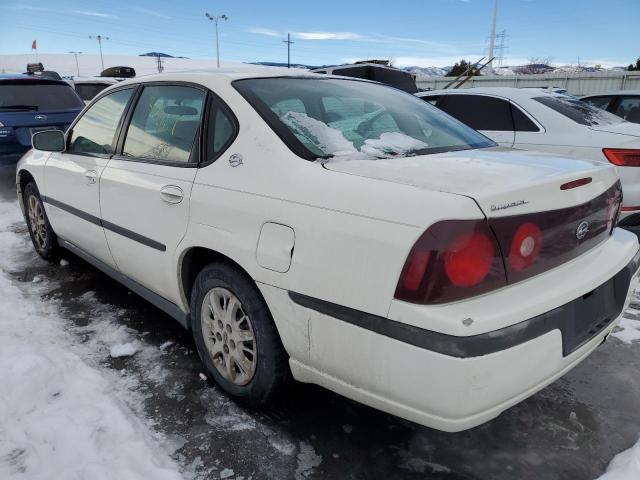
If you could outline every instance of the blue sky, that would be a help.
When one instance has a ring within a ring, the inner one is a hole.
[[[394,59],[397,65],[445,66],[461,58],[476,59],[486,54],[493,0],[323,0],[233,1],[135,0],[83,1],[61,0],[0,0],[0,54],[30,53],[31,41],[37,38],[40,53],[64,53],[70,50],[97,53],[97,42],[87,39],[88,35],[102,34],[111,38],[104,45],[105,54],[138,54],[154,50],[194,58],[215,56],[214,25],[205,18],[204,12],[229,15],[230,20],[220,24],[221,59],[229,61],[286,61],[286,46],[282,41],[289,31],[292,35],[292,62],[311,64],[332,64],[373,57]],[[520,64],[533,57],[552,57],[555,63],[568,64],[583,63],[610,66],[628,64],[640,55],[640,44],[637,40],[640,0],[499,0],[498,31],[507,31],[505,64]]]

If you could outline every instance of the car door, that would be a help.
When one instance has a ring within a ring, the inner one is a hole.
[[[175,283],[176,265],[173,255],[187,228],[191,191],[199,160],[201,126],[207,92],[203,87],[186,84],[145,84],[139,92],[120,136],[117,153],[104,171],[101,179],[100,199],[103,222],[109,247],[119,269],[124,275],[165,298],[177,302],[171,295]]]
[[[67,134],[67,149],[60,153],[52,153],[46,163],[44,197],[48,215],[54,229],[59,237],[72,243],[76,246],[112,267],[114,263],[108,248],[101,222],[99,191],[100,178],[115,148],[116,134],[128,104],[133,96],[135,88],[123,88],[103,96],[74,123]]]
[[[490,138],[502,146],[512,147],[515,140],[515,134],[511,112],[510,102],[505,99],[484,95],[474,94],[448,94],[441,97],[437,103],[437,107]]]

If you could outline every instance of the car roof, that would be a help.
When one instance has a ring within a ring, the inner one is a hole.
[[[582,99],[587,98],[604,96],[608,96],[629,95],[640,96],[640,90],[618,90],[614,91],[609,91],[593,94],[586,95],[581,97]]]
[[[213,86],[223,84],[228,84],[236,80],[257,78],[275,78],[279,77],[296,78],[325,79],[337,79],[345,81],[358,81],[376,83],[369,80],[353,78],[336,75],[326,75],[314,73],[307,70],[276,67],[254,67],[256,66],[245,69],[230,69],[198,70],[176,73],[164,73],[139,76],[131,79],[127,79],[117,84],[120,85],[126,85],[160,81],[167,82],[190,82],[198,84]]]
[[[432,90],[424,92],[420,92],[416,95],[421,97],[426,96],[431,96],[455,94],[480,94],[498,96],[511,99],[540,97],[545,95],[557,97],[558,93],[542,88],[526,88],[504,87],[471,87],[473,88],[455,89],[450,89]]]
[[[0,84],[54,84],[69,85],[66,81],[40,77],[38,76],[22,74],[2,74],[0,77]]]

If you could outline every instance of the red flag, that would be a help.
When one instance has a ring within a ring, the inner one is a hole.
[[[35,40],[33,40],[32,45],[32,50],[36,50],[37,48],[37,41]]]

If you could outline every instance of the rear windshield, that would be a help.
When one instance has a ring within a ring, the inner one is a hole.
[[[495,145],[492,141],[419,98],[396,89],[379,84],[345,79],[277,77],[234,81],[234,86],[252,105],[271,127],[295,153],[307,159],[374,159],[410,156],[486,147]]]
[[[55,84],[23,82],[19,84],[15,83],[11,84],[0,83],[0,111],[45,111],[71,109],[77,109],[84,106],[83,102],[69,85],[61,84]]]
[[[75,84],[75,89],[78,94],[83,100],[87,101],[91,100],[99,93],[110,85],[100,84],[83,83],[81,84]]]
[[[579,124],[589,126],[601,126],[617,124],[624,120],[612,114],[580,100],[568,96],[560,95],[548,95],[534,98],[537,101]]]

